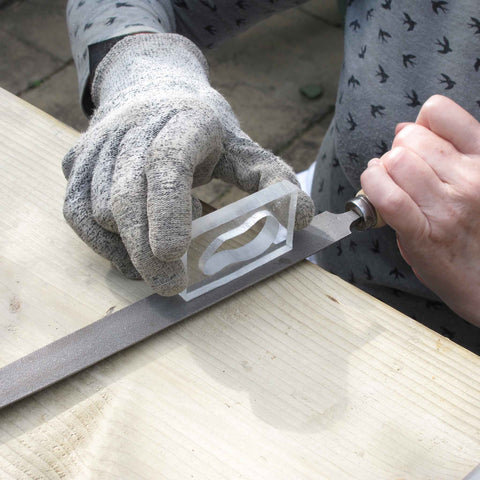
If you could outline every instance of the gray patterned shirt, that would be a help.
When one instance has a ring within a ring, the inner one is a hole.
[[[388,150],[394,137],[394,129],[397,122],[414,121],[422,105],[431,95],[439,93],[450,97],[480,120],[480,5],[477,0],[348,0],[345,24],[345,41],[344,64],[339,83],[335,116],[319,151],[312,189],[312,196],[318,210],[342,211],[345,203],[360,187],[359,178],[369,159],[380,156]],[[67,15],[71,43],[79,79],[80,91],[88,100],[89,46],[110,39],[138,32],[176,32],[189,38],[201,48],[206,49],[275,13],[304,2],[296,0],[68,0]],[[318,257],[320,265],[446,335],[454,337],[460,320],[429,290],[418,281],[399,253],[394,232],[388,227],[376,231],[354,234],[322,252]],[[465,345],[479,352],[480,344],[478,330],[469,330]]]

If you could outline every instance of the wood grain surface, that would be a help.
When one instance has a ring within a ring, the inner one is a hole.
[[[0,479],[297,479],[440,480],[461,479],[480,461],[480,358],[312,264],[305,262],[61,383],[0,412]],[[58,338],[150,294],[145,284],[123,279],[77,238],[62,219],[62,203],[66,183],[61,172],[61,159],[79,134],[11,95],[0,90],[0,367]]]

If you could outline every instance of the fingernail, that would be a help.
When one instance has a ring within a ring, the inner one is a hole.
[[[375,159],[371,159],[368,163],[368,167],[369,167],[373,166],[378,165],[380,164],[379,159],[373,158]]]

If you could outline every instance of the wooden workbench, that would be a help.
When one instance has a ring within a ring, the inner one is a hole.
[[[0,479],[257,479],[366,479],[370,480],[421,479],[462,479],[480,460],[480,358],[312,264],[304,262],[76,376],[0,412]],[[152,292],[142,283],[123,279],[78,239],[62,219],[62,203],[66,183],[61,172],[61,159],[79,134],[5,91],[0,91],[0,367]]]

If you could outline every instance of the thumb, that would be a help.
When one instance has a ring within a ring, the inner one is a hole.
[[[232,184],[249,193],[255,192],[283,180],[288,180],[300,189],[300,185],[292,168],[283,160],[247,137],[232,136],[226,143],[226,151],[224,156],[214,169],[213,176]],[[304,192],[300,190],[298,194],[295,224],[295,229],[302,229],[309,224],[314,214],[314,205],[310,197]]]

